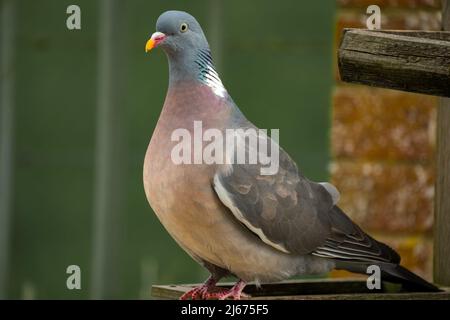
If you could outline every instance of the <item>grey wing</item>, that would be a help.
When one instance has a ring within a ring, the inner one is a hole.
[[[336,205],[339,195],[336,189],[328,183],[316,183],[309,180],[300,174],[294,161],[280,147],[279,152],[279,170],[273,175],[261,175],[261,164],[242,164],[224,165],[215,173],[213,186],[219,198],[225,206],[229,208],[234,216],[265,243],[285,253],[298,254],[311,254],[332,259],[356,261],[386,261],[398,263],[399,257],[392,249],[368,236],[341,211]]]
[[[279,158],[279,168],[276,174],[270,175],[262,175],[260,164],[235,164],[223,170],[219,170],[214,177],[214,188],[219,198],[230,210],[236,218],[262,239],[266,244],[270,245],[283,252],[297,254],[306,254],[311,252],[316,248],[324,243],[330,232],[331,227],[326,215],[333,205],[333,199],[327,189],[321,185],[310,181],[299,174],[296,165],[284,151],[280,149]]]
[[[331,231],[324,244],[315,249],[312,254],[317,256],[341,260],[359,262],[389,262],[397,264],[400,263],[400,257],[393,249],[369,236],[347,217],[339,207],[335,206],[329,211],[329,217],[332,227]]]

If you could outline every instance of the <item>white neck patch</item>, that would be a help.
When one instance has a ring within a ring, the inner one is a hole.
[[[215,94],[223,98],[227,92],[219,76],[214,67],[211,56],[210,51],[205,49],[203,50],[199,50],[197,60],[194,61],[199,66],[199,80],[203,83],[210,87]]]

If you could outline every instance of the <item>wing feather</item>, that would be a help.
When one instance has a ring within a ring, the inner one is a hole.
[[[400,259],[397,253],[387,246],[375,240],[366,234],[355,224],[336,206],[339,196],[337,189],[329,183],[316,183],[309,180],[299,172],[295,163],[283,149],[279,148],[279,170],[271,175],[261,175],[261,164],[229,164],[219,167],[214,177],[213,187],[218,197],[226,207],[230,210],[234,217],[254,233],[265,243],[280,251],[290,254],[309,254],[332,259],[369,262],[373,261],[390,262],[398,263]],[[244,145],[247,160],[249,149]],[[245,137],[240,139],[245,141]]]

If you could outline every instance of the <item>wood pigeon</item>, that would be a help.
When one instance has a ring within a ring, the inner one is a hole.
[[[203,132],[213,130],[209,140],[234,129],[234,137],[241,141],[252,137],[245,132],[257,132],[256,140],[264,139],[263,135],[240,111],[225,88],[214,67],[208,43],[200,25],[190,14],[179,11],[167,11],[158,18],[155,32],[144,46],[147,52],[156,47],[161,47],[167,55],[169,66],[169,85],[164,105],[145,156],[143,178],[147,199],[164,227],[180,246],[195,260],[206,268],[211,274],[204,284],[185,293],[180,299],[239,299],[244,296],[243,290],[247,282],[266,282],[279,281],[297,275],[323,274],[335,268],[365,274],[368,266],[379,265],[382,279],[401,283],[411,290],[437,290],[436,287],[399,265],[400,257],[394,250],[363,232],[337,205],[339,194],[336,188],[328,183],[318,183],[308,180],[298,169],[296,164],[282,148],[278,149],[278,169],[270,174],[263,173],[263,163],[235,161],[235,152],[223,152],[222,161],[197,161],[196,150],[187,157],[195,159],[190,163],[173,161],[174,148],[180,140],[175,131],[196,136],[195,123],[201,122]],[[230,274],[240,280],[230,289],[219,289],[216,285],[221,278]],[[244,156],[251,157],[255,149],[244,145]],[[278,144],[270,144],[273,153]],[[191,148],[195,142],[186,144]]]

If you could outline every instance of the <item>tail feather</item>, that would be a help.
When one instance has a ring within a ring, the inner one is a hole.
[[[436,292],[441,290],[432,284],[405,268],[400,265],[392,264],[385,264],[381,267],[382,275],[387,280],[391,280],[394,282],[398,282],[402,283],[403,287],[409,291],[426,291]]]
[[[401,284],[403,289],[412,292],[438,292],[442,290],[400,265],[394,263],[374,262],[373,265],[377,265],[380,267],[381,275],[381,280]],[[346,261],[336,261],[336,268],[358,273],[366,274],[367,267],[371,264],[367,263],[358,263]]]

